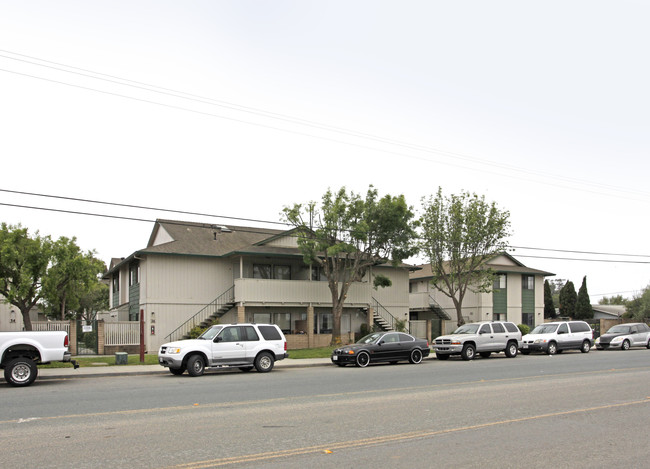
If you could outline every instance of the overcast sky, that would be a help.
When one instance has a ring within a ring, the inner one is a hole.
[[[650,283],[649,219],[650,79],[648,56],[650,5],[647,1],[377,1],[118,1],[0,1],[0,220],[51,236],[75,236],[83,250],[95,250],[102,260],[126,256],[145,246],[154,223],[15,207],[19,205],[150,220],[162,218],[255,226],[270,226],[226,217],[277,222],[282,206],[319,199],[329,186],[364,193],[372,183],[382,194],[403,194],[418,211],[422,200],[442,188],[445,194],[473,191],[511,213],[513,255],[527,266],[549,271],[580,286],[585,274],[593,303],[603,295],[632,296]],[[119,207],[16,194],[9,190],[215,215],[210,217]]]

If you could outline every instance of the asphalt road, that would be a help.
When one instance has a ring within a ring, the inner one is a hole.
[[[566,352],[556,356],[534,355],[510,359],[500,356],[468,362],[452,359],[444,362],[433,359],[418,365],[377,365],[362,369],[334,366],[276,370],[267,374],[220,371],[197,378],[170,375],[102,377],[83,379],[40,380],[25,390],[0,384],[0,468],[164,467],[191,468],[220,467],[340,468],[345,467],[571,467],[647,467],[650,456],[646,430],[650,421],[650,350],[621,351]]]

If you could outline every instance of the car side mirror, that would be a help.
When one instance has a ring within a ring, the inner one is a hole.
[[[221,342],[223,340],[222,337],[218,336],[217,338],[216,336],[213,342],[218,343],[216,342]]]
[[[382,340],[377,344],[380,345],[381,345],[385,343],[385,342],[386,341]]]

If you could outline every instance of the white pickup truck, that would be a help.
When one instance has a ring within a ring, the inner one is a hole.
[[[56,361],[71,362],[76,370],[78,364],[72,359],[68,349],[69,343],[68,334],[64,331],[22,331],[20,332],[0,332],[0,368],[4,368],[4,376],[6,381],[13,386],[28,386],[34,382],[38,373],[37,365]]]

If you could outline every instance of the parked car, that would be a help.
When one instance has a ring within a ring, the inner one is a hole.
[[[535,327],[531,332],[523,337],[521,352],[526,355],[536,351],[552,355],[571,349],[577,349],[584,353],[588,353],[594,344],[593,335],[593,331],[589,325],[583,321],[560,321],[546,323]]]
[[[331,357],[331,362],[339,366],[344,366],[348,364],[353,364],[359,367],[366,367],[372,362],[387,362],[396,363],[400,361],[408,361],[414,364],[420,363],[430,352],[429,343],[425,340],[416,338],[412,335],[400,332],[377,332],[365,336],[355,343],[333,350]]]
[[[629,323],[612,326],[607,332],[595,340],[596,349],[601,350],[611,348],[619,348],[627,351],[630,347],[637,346],[645,347],[650,349],[650,327],[644,323]]]
[[[522,334],[518,327],[512,322],[493,321],[495,322],[482,322],[465,324],[457,328],[452,334],[438,337],[433,341],[437,359],[446,360],[452,355],[460,355],[463,360],[472,360],[478,352],[483,358],[488,358],[492,353],[505,352],[506,357],[512,358],[516,356],[521,344]]]
[[[158,354],[159,364],[168,368],[173,375],[180,375],[187,371],[190,376],[199,376],[203,374],[206,367],[237,367],[244,371],[249,371],[255,368],[259,372],[267,372],[271,371],[276,360],[281,360],[288,357],[286,338],[278,326],[271,324],[234,324],[230,325],[215,325],[206,330],[196,339],[182,340],[164,344],[160,348]]]

